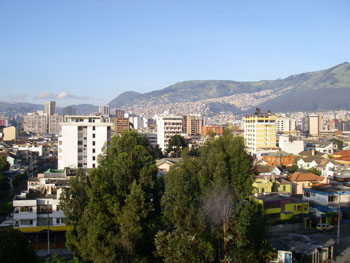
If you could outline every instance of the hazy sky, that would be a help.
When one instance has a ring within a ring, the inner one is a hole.
[[[210,0],[206,1],[176,0],[143,1],[91,0],[0,0],[0,82],[1,94],[0,101],[17,101],[41,103],[49,99],[56,99],[58,107],[76,103],[92,103],[99,105],[107,103],[124,91],[146,92],[163,88],[180,81],[214,79],[247,81],[282,78],[294,74],[328,68],[350,60],[350,1],[295,0],[257,1],[231,1]]]

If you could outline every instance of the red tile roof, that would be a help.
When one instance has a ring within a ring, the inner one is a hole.
[[[289,180],[292,181],[296,182],[303,181],[321,181],[325,178],[316,175],[312,173],[310,173],[296,172],[289,176]]]

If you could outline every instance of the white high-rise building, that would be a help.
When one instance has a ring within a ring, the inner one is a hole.
[[[284,117],[278,117],[276,120],[276,131],[279,132],[288,132],[296,130],[296,120]]]
[[[65,116],[65,122],[60,123],[61,127],[61,135],[59,139],[58,158],[58,169],[64,169],[65,167],[76,168],[94,168],[98,166],[97,159],[98,155],[101,154],[104,146],[108,147],[111,136],[111,126],[113,125],[108,118],[101,116]]]
[[[165,115],[163,116],[159,116],[157,119],[157,142],[160,148],[163,152],[167,149],[168,145],[168,142],[171,137],[175,135],[181,135],[182,131],[182,116],[169,115]]]

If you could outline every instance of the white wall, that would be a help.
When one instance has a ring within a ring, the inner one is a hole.
[[[62,149],[62,152],[58,154],[62,156],[58,163],[58,169],[63,169],[67,167],[77,168],[78,164],[78,133],[77,126],[62,126],[62,143],[63,144],[58,147]]]

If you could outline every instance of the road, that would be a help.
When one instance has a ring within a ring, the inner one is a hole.
[[[309,238],[322,244],[325,246],[334,245],[334,258],[337,263],[350,263],[350,223],[342,223],[340,226],[340,234],[339,245],[337,245],[337,225],[333,230],[325,232],[319,232],[314,228],[306,230],[305,229],[295,230],[291,233],[298,234],[302,234],[308,236]],[[272,237],[271,235],[271,240],[278,240],[278,238],[289,234],[281,231],[280,233],[275,233]]]

